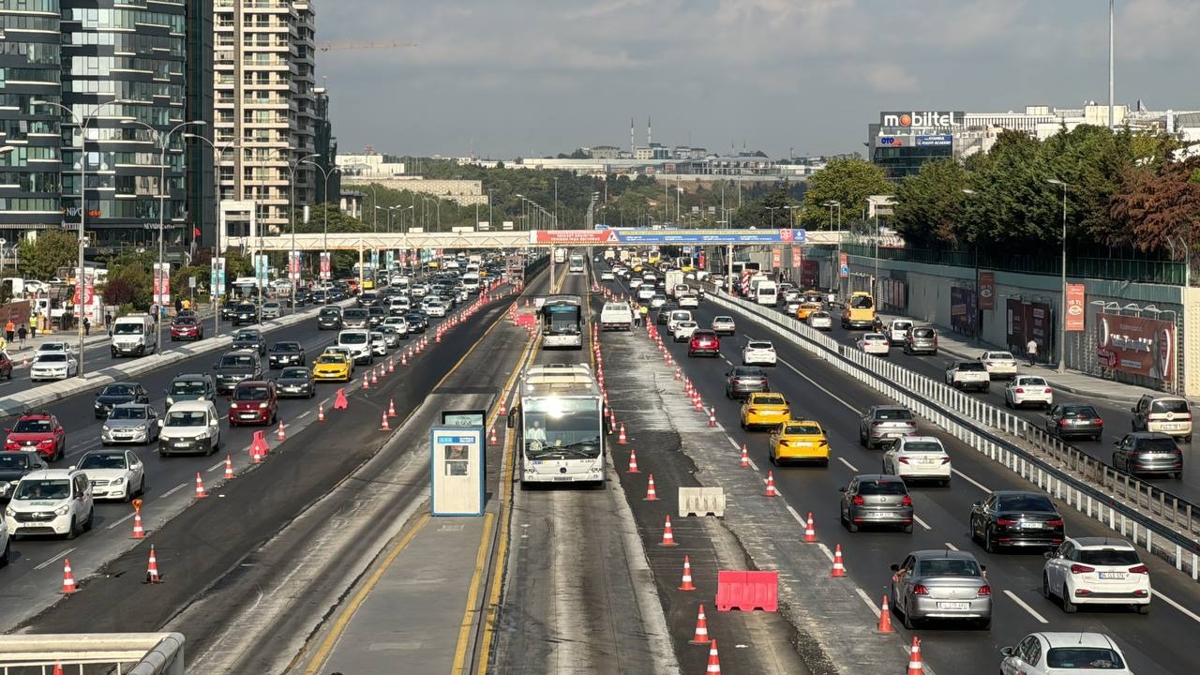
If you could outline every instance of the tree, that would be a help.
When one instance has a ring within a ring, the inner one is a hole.
[[[35,240],[23,239],[18,245],[19,266],[25,278],[44,280],[57,276],[60,268],[66,267],[75,268],[78,264],[78,239],[76,235],[65,231],[49,230],[40,233]]]
[[[102,292],[102,296],[107,305],[131,305],[138,310],[148,310],[152,301],[153,281],[149,269],[136,259],[124,257],[109,268],[108,279]]]
[[[955,160],[947,158],[932,160],[922,164],[918,173],[906,177],[897,187],[894,215],[890,223],[909,245],[919,248],[936,248],[955,247],[959,242],[959,226],[964,214],[964,203],[969,197],[962,191],[967,188],[969,176],[962,164]]]
[[[824,204],[831,201],[838,201],[846,214],[856,214],[866,207],[868,197],[874,195],[891,195],[895,187],[887,181],[881,168],[863,159],[855,158],[839,158],[830,160],[825,167],[809,178],[805,199],[805,207],[801,216],[804,226],[810,229],[821,229],[827,225],[829,216],[828,208]]]
[[[1122,177],[1120,188],[1112,200],[1111,215],[1118,235],[1112,243],[1130,245],[1142,251],[1171,251],[1173,259],[1182,257],[1184,250],[1191,251],[1200,237],[1200,158],[1193,157],[1184,161],[1164,163],[1158,166],[1136,166],[1128,168]]]

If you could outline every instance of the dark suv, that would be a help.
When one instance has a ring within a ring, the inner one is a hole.
[[[751,393],[769,391],[768,376],[762,368],[755,366],[736,366],[727,373],[726,396],[730,399],[747,399]]]
[[[247,380],[259,380],[263,375],[262,365],[256,353],[249,351],[234,351],[224,354],[214,367],[217,393],[222,394],[230,393],[241,382]]]
[[[936,329],[930,326],[917,326],[909,328],[904,337],[903,344],[903,350],[905,354],[923,354],[938,355],[938,338]]]
[[[1112,466],[1132,475],[1147,474],[1168,474],[1178,479],[1182,477],[1183,461],[1183,454],[1173,437],[1166,433],[1141,431],[1129,433],[1115,443],[1112,458]]]

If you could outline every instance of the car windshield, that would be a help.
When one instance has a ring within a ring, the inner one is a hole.
[[[877,409],[875,413],[875,419],[882,421],[892,421],[913,420],[912,412],[906,409],[884,408],[886,409]]]
[[[41,352],[65,352],[65,344],[60,342],[52,342],[44,344],[37,350]]]
[[[248,355],[241,355],[232,354],[223,356],[220,365],[223,368],[253,368],[255,361],[253,357]]]
[[[292,342],[280,342],[274,344],[271,349],[272,352],[299,352],[299,344]]]
[[[85,456],[81,461],[78,468],[82,470],[121,469],[127,469],[127,461],[123,452],[118,452],[114,453],[95,453]]]
[[[785,430],[785,434],[792,435],[819,435],[822,433],[820,427],[814,424],[795,424],[793,425],[788,425]]]
[[[1065,648],[1051,648],[1046,654],[1046,665],[1051,668],[1074,669],[1116,670],[1124,669],[1125,665],[1120,655],[1114,650],[1106,648],[1083,647],[1076,646]]]
[[[1172,438],[1144,438],[1139,442],[1137,446],[1140,451],[1155,453],[1173,453],[1177,451],[1178,447]]]
[[[2,452],[0,455],[0,470],[23,470],[27,468],[31,465],[31,459],[28,454],[21,452]]]
[[[110,420],[142,420],[147,418],[147,412],[145,408],[140,406],[118,406],[112,410],[109,416]]]
[[[317,358],[317,364],[342,364],[346,363],[346,358],[342,355],[324,354]]]
[[[863,341],[883,341],[887,339],[885,335],[877,333],[868,333],[863,336]]]
[[[252,331],[243,331],[236,334],[234,338],[235,341],[255,341],[259,340],[261,336],[259,333]]]
[[[1091,406],[1064,406],[1062,410],[1063,417],[1070,418],[1094,418],[1099,417],[1098,412]]]
[[[343,314],[344,319],[359,320],[366,320],[369,316],[369,312],[365,309],[347,309]]]
[[[280,379],[297,379],[306,380],[309,374],[308,370],[304,368],[289,368],[283,370],[280,375]]]
[[[21,419],[13,426],[12,431],[16,433],[45,433],[52,431],[52,424],[50,420],[46,419]]]
[[[141,334],[143,331],[143,323],[122,323],[118,322],[115,325],[113,330],[115,334],[125,335],[132,334]]]
[[[938,453],[945,452],[940,444],[932,441],[918,441],[914,442],[905,443],[903,447],[904,451],[909,452],[933,452]]]
[[[200,427],[205,425],[206,419],[206,414],[201,411],[172,411],[168,413],[164,426],[171,427]]]
[[[1156,413],[1164,413],[1185,414],[1190,413],[1188,403],[1179,399],[1155,400],[1151,407],[1151,412]]]
[[[1133,566],[1141,563],[1139,556],[1135,550],[1123,548],[1112,548],[1110,549],[1083,549],[1078,552],[1078,562],[1090,565],[1113,566]]]
[[[63,500],[70,497],[70,479],[40,479],[38,480],[22,480],[13,499],[20,500]]]
[[[264,401],[269,399],[269,388],[261,386],[255,386],[251,387],[239,387],[235,389],[232,396],[233,400],[248,401]]]
[[[60,353],[52,353],[48,354],[43,354],[36,360],[41,363],[62,363],[67,361],[67,355]]]
[[[368,340],[368,333],[343,333],[339,338],[339,343],[345,345],[357,345],[366,344]]]
[[[109,385],[101,392],[101,396],[133,396],[135,392],[132,386],[126,385]]]
[[[1048,498],[1042,495],[1028,495],[1021,494],[1017,495],[1009,495],[1000,497],[998,505],[1001,510],[1006,511],[1019,511],[1024,512],[1028,511],[1055,512],[1053,505]]]
[[[198,321],[194,318],[190,317],[177,317],[174,323],[178,326],[195,325]]]
[[[787,405],[786,399],[781,395],[760,395],[758,396],[753,396],[750,402],[754,405]]]
[[[752,350],[773,350],[773,345],[769,342],[765,342],[756,341],[752,342],[748,342],[747,349]]]
[[[976,362],[961,362],[956,365],[957,370],[963,372],[968,372],[966,371],[975,372],[985,370],[983,364]]]
[[[205,393],[206,389],[205,383],[200,380],[178,380],[172,383],[171,395],[201,395]]]
[[[932,558],[919,561],[917,577],[930,577],[945,576],[981,578],[982,572],[979,565],[975,560],[958,558]]]
[[[340,310],[327,308],[328,309],[322,309],[319,314],[322,317],[337,317],[341,315]]]
[[[1016,383],[1019,386],[1030,386],[1043,387],[1047,385],[1044,379],[1039,377],[1025,377],[1017,380]]]
[[[897,495],[905,495],[907,492],[904,482],[900,480],[863,479],[859,481],[859,485],[858,494]]]

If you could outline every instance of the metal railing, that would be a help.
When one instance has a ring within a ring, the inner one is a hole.
[[[0,675],[51,675],[56,666],[61,666],[64,675],[185,675],[184,653],[185,639],[181,633],[96,633],[92,634],[28,634],[0,636]]]
[[[1029,421],[954,388],[879,357],[846,346],[794,319],[773,310],[712,293],[709,300],[726,308],[740,310],[764,326],[791,334],[796,345],[823,358],[828,364],[907,407],[970,446],[1073,507],[1191,575],[1193,580],[1200,580],[1200,524],[1196,517],[1196,506],[1185,499],[1115,469],[1055,437]]]

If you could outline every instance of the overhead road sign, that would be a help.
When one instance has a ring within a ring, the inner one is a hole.
[[[655,245],[754,244],[807,244],[807,230],[785,228],[777,230],[644,230],[634,231],[617,229],[599,230],[538,230],[531,233],[531,244],[578,245]]]

